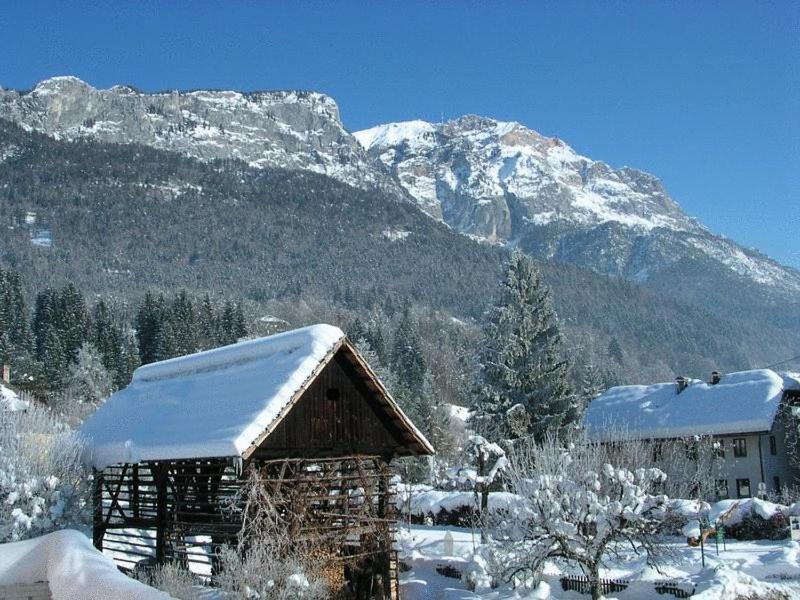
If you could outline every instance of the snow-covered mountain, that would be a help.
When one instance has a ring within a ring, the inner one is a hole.
[[[204,160],[236,158],[243,160],[252,166],[308,170],[324,174],[363,189],[374,187],[399,190],[395,182],[367,156],[364,150],[343,127],[336,102],[328,96],[317,92],[277,91],[248,93],[207,90],[146,94],[124,85],[98,90],[74,76],[48,78],[28,92],[0,89],[0,117],[60,139],[90,138],[111,143],[137,143],[181,153]]]
[[[723,264],[732,274],[784,291],[800,291],[800,273],[714,234],[682,210],[655,176],[627,167],[617,169],[579,154],[558,138],[548,138],[520,124],[473,116],[466,116],[441,124],[418,121],[386,124],[354,133],[360,143],[389,169],[425,212],[466,234],[495,243],[514,243],[537,255],[580,264],[602,272],[641,281],[683,259],[700,260]]]
[[[697,272],[720,269],[725,273],[788,295],[800,293],[800,273],[713,233],[685,213],[654,176],[628,167],[618,169],[580,155],[558,138],[548,138],[520,124],[468,115],[440,125],[421,121],[387,124],[353,134],[344,129],[335,100],[321,93],[292,91],[253,92],[209,91],[143,93],[125,85],[99,90],[73,76],[48,78],[29,91],[0,90],[0,117],[59,139],[94,139],[102,142],[137,143],[206,160],[239,158],[254,167],[315,171],[361,189],[380,188],[384,198],[415,200],[423,211],[459,232],[492,243],[517,245],[538,257],[574,263],[600,272],[639,281],[649,280],[688,262]],[[0,148],[0,162],[14,156],[17,148]]]

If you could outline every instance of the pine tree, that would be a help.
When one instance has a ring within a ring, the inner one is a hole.
[[[70,366],[67,383],[67,387],[71,393],[71,397],[82,403],[97,406],[111,394],[113,386],[112,377],[104,365],[100,353],[92,344],[87,342],[83,344],[79,350],[76,362]]]
[[[28,319],[28,314],[22,290],[21,280],[19,274],[14,272],[5,272],[0,268],[0,344],[10,354],[14,355],[27,354],[32,348],[32,339]],[[4,358],[0,355],[0,361]]]
[[[605,384],[604,375],[601,369],[591,362],[584,366],[580,389],[580,406],[585,409],[592,400],[593,400],[605,390]]]
[[[69,363],[66,359],[67,354],[60,336],[56,328],[51,326],[47,328],[42,343],[41,353],[39,359],[42,365],[42,374],[45,387],[51,391],[60,389],[63,385],[66,376]]]
[[[549,291],[542,282],[532,259],[515,250],[509,260],[496,304],[489,310],[485,324],[479,374],[474,403],[476,425],[483,434],[495,441],[505,441],[532,436],[537,440],[542,440],[547,432],[562,432],[576,425],[580,415],[576,399],[568,383],[568,364],[564,357],[563,344],[556,317],[551,305]]]
[[[621,345],[616,337],[612,337],[609,343],[608,348],[608,354],[618,365],[622,366],[624,363],[624,354]]]
[[[151,293],[147,291],[143,303],[137,311],[136,322],[136,330],[138,341],[140,360],[140,364],[147,364],[162,359],[163,347],[156,349],[156,343],[165,320],[164,302],[163,297],[155,298]],[[162,346],[164,340],[160,339]]]
[[[119,371],[122,359],[122,335],[119,326],[115,323],[110,310],[104,300],[99,300],[92,311],[89,341],[99,354],[103,365],[115,384],[121,379]]]
[[[82,345],[87,340],[88,326],[88,314],[84,297],[72,283],[66,285],[61,292],[58,303],[57,326],[60,333],[65,353],[65,357],[70,363],[76,361],[78,352]]]
[[[237,303],[235,306],[233,320],[233,334],[236,341],[248,335],[248,332],[243,310],[241,303]]]
[[[198,351],[198,328],[196,320],[195,310],[192,302],[185,290],[181,290],[174,298],[171,307],[169,318],[172,329],[174,346],[171,353],[177,356],[187,355]]]
[[[218,320],[220,324],[218,342],[220,345],[224,345],[236,343],[238,339],[247,335],[247,331],[243,311],[241,306],[230,301],[226,301],[221,315]]]
[[[384,335],[381,325],[377,323],[369,327],[366,337],[378,358],[385,365],[388,361],[388,352],[386,338]]]
[[[54,290],[48,288],[37,294],[33,322],[33,332],[35,343],[35,350],[37,358],[42,362],[45,343],[50,331],[56,329],[57,310],[58,299]]]
[[[404,309],[394,336],[392,356],[392,368],[397,375],[400,383],[412,393],[420,393],[424,382],[427,369],[424,356],[421,348],[421,344],[411,312],[411,306],[407,304]]]
[[[134,371],[140,364],[140,355],[135,332],[128,330],[122,333],[120,361],[117,371],[117,377],[115,384],[118,389],[125,387],[130,383]]]
[[[209,295],[206,293],[198,308],[197,320],[198,334],[198,342],[201,348],[206,349],[212,348],[216,345],[216,341],[218,337],[218,325],[213,306]]]

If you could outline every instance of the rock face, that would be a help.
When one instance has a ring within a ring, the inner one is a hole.
[[[315,171],[361,189],[379,188],[387,198],[414,200],[424,212],[464,234],[494,244],[513,244],[541,258],[570,262],[603,273],[638,281],[650,281],[667,271],[688,265],[696,274],[717,271],[786,295],[800,293],[800,273],[714,234],[684,212],[654,176],[628,167],[619,169],[580,155],[558,138],[547,138],[520,124],[468,115],[440,125],[421,121],[388,124],[352,134],[343,128],[335,100],[316,92],[283,91],[244,93],[229,91],[200,91],[145,94],[124,85],[101,91],[74,77],[57,77],[42,82],[29,92],[0,89],[0,117],[59,139],[89,138],[111,143],[137,143],[202,159],[241,159],[253,167]],[[0,162],[12,158],[17,148],[0,148]]]
[[[494,243],[513,243],[540,257],[575,263],[603,273],[643,281],[681,261],[701,262],[722,267],[732,275],[785,292],[800,291],[800,273],[712,233],[682,210],[655,176],[630,168],[615,169],[606,164],[580,155],[558,138],[548,138],[520,124],[473,116],[467,116],[440,125],[421,121],[385,124],[354,134],[367,151],[386,166],[426,213],[466,234]]]
[[[326,95],[314,92],[284,91],[243,93],[230,91],[201,91],[146,94],[126,86],[115,86],[106,90],[99,90],[74,77],[56,77],[42,82],[29,92],[0,90],[0,117],[61,139],[90,138],[113,143],[136,143],[181,153],[203,160],[239,158],[252,166],[309,170],[327,175],[363,189],[376,186],[399,190],[394,181],[366,155],[365,151],[343,127],[335,101]]]

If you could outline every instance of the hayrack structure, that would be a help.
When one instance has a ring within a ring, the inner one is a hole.
[[[173,560],[213,582],[218,572],[218,549],[240,542],[249,518],[245,488],[255,475],[273,502],[293,542],[314,545],[328,583],[340,596],[358,598],[397,598],[397,563],[393,548],[395,511],[390,464],[395,457],[429,455],[435,450],[403,412],[342,331],[328,325],[317,325],[140,367],[129,386],[113,395],[81,428],[89,444],[87,458],[94,470],[93,543],[128,571]]]

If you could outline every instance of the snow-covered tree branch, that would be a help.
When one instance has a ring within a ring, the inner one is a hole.
[[[654,468],[623,468],[609,462],[610,455],[604,446],[584,440],[566,444],[554,437],[547,437],[540,444],[527,443],[515,448],[507,476],[512,489],[520,498],[520,502],[510,506],[508,512],[492,519],[490,524],[497,550],[502,556],[502,577],[512,581],[538,579],[546,560],[561,559],[577,565],[590,580],[593,598],[600,598],[599,570],[606,557],[615,550],[615,544],[626,542],[653,564],[658,558],[657,533],[666,511],[667,497],[658,492],[666,477],[661,470]]]

